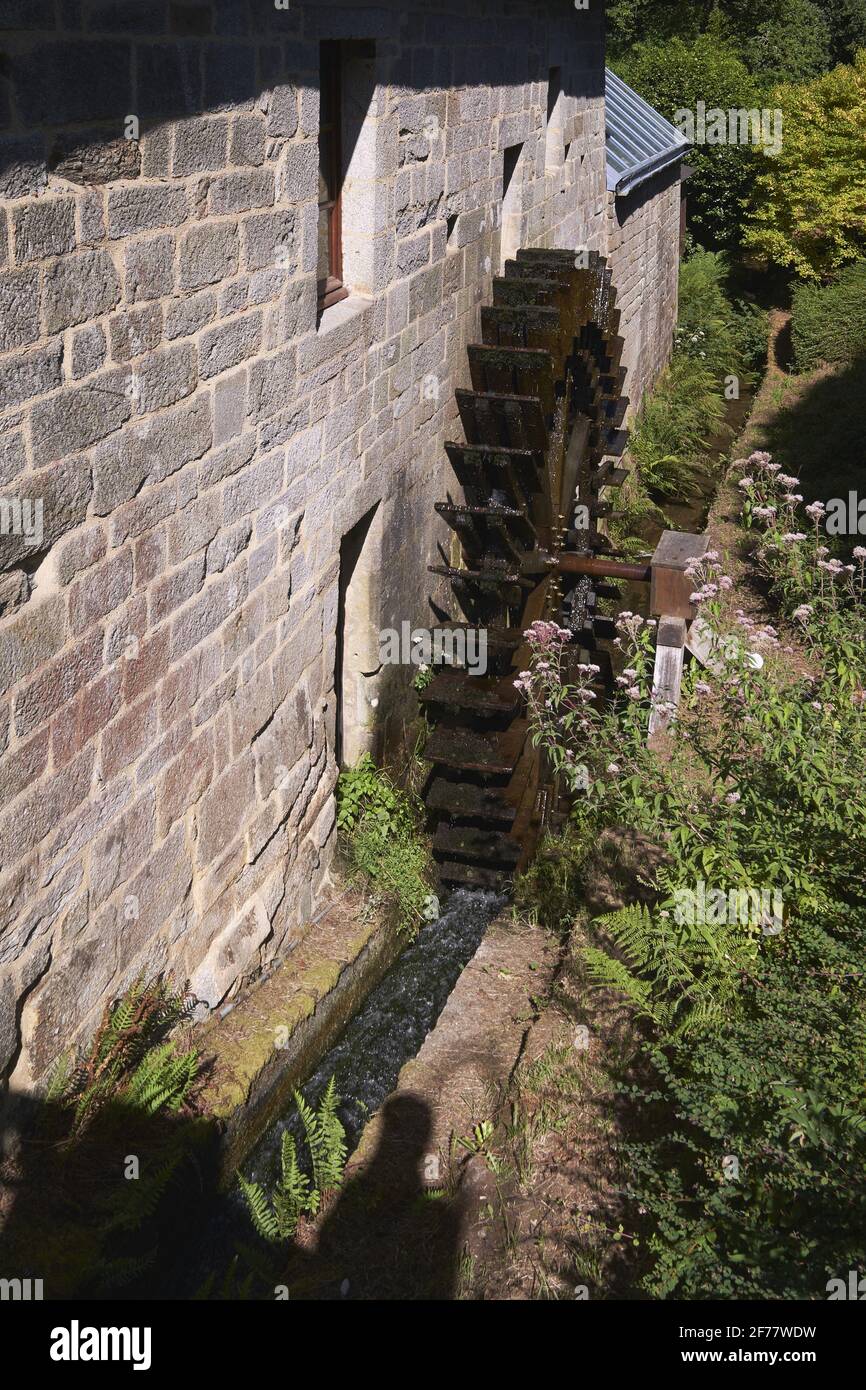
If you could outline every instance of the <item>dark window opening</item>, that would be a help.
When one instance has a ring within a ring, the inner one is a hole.
[[[342,50],[339,42],[325,41],[320,44],[319,217],[318,252],[318,301],[320,311],[347,297],[349,292],[343,282],[342,225],[342,194],[343,174],[342,151]]]
[[[517,162],[523,152],[523,145],[510,145],[506,151],[502,163],[502,195],[504,200],[509,194],[509,190],[512,186],[512,180],[517,171]]]
[[[523,145],[519,144],[508,148],[504,151],[503,170],[503,186],[502,191],[503,201],[508,196],[522,151]]]

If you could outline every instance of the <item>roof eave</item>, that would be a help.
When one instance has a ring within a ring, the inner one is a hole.
[[[654,176],[675,164],[682,162],[692,146],[685,142],[680,146],[657,155],[619,176],[609,166],[607,172],[607,190],[614,192],[616,197],[625,197]]]

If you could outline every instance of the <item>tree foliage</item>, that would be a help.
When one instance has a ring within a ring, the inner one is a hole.
[[[866,41],[866,0],[703,0],[685,5],[676,0],[615,0],[608,10],[609,45],[613,59],[621,58],[641,42],[666,43],[675,38],[690,42],[707,33],[737,51],[738,55],[762,81],[797,80],[816,75],[838,61],[851,58],[856,47]]]
[[[695,111],[700,100],[709,109],[753,108],[761,105],[756,81],[733,49],[722,44],[712,34],[704,34],[689,42],[677,37],[666,43],[643,43],[617,67],[623,79],[670,121],[679,110]],[[742,210],[752,185],[754,152],[752,146],[736,145],[697,146],[688,158],[694,172],[687,186],[690,225],[698,242],[730,250],[741,244]]]
[[[773,99],[783,111],[784,131],[781,151],[775,158],[761,152],[746,233],[746,244],[779,264],[793,268],[803,279],[816,280],[828,277],[845,264],[862,256],[866,242],[866,50],[860,52],[854,64],[841,66],[810,83],[797,86],[786,84],[774,90]]]
[[[852,167],[862,166],[863,130],[856,113],[861,100],[849,78],[835,76],[833,64],[856,63],[858,51],[866,50],[866,0],[703,0],[686,6],[675,0],[614,0],[607,11],[610,61],[623,78],[670,120],[678,110],[695,110],[698,101],[723,110],[775,108],[782,102],[777,90],[785,84],[812,84],[826,74],[827,85],[805,95],[802,112],[794,92],[785,93],[786,114],[798,128],[790,168],[784,159],[762,170],[768,183],[759,185],[759,199],[786,186],[790,197],[789,226],[769,238],[774,212],[767,208],[759,218],[768,228],[758,243],[768,254],[805,274],[824,274],[853,257],[848,234],[865,212],[856,176],[846,191],[843,167],[849,144],[859,142]],[[736,143],[698,146],[690,160],[695,172],[688,188],[690,226],[700,243],[733,251],[743,245],[744,205],[751,195],[759,164],[753,147]],[[796,176],[801,170],[801,148],[815,169],[801,198]],[[837,118],[837,110],[847,99],[852,109],[848,130]],[[803,242],[802,249],[791,250],[790,241]],[[814,117],[811,140],[805,130]],[[828,224],[826,229],[819,214],[822,207]]]
[[[866,0],[816,0],[827,19],[831,37],[832,63],[853,62],[857,49],[866,48]]]
[[[831,26],[819,7],[810,0],[784,0],[776,15],[768,19],[743,41],[741,53],[749,68],[761,81],[769,84],[805,81],[826,72],[832,64]]]

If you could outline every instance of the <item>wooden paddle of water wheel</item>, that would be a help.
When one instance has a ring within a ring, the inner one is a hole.
[[[502,889],[532,854],[538,830],[558,794],[530,742],[523,700],[513,682],[530,657],[523,633],[536,618],[555,620],[575,632],[574,656],[600,665],[599,693],[610,684],[611,656],[599,643],[614,636],[613,620],[596,615],[596,598],[619,593],[596,577],[629,569],[602,558],[611,546],[597,526],[611,505],[599,499],[600,489],[620,485],[627,473],[616,464],[625,447],[622,351],[616,295],[605,260],[594,252],[579,269],[573,252],[526,249],[506,264],[505,276],[494,280],[494,305],[481,309],[482,344],[468,347],[472,389],[456,392],[466,443],[445,445],[465,500],[436,504],[460,541],[460,560],[429,568],[449,580],[465,619],[450,626],[486,632],[488,673],[484,676],[453,668],[438,671],[421,697],[435,726],[424,754],[433,764],[425,800],[435,824],[434,851],[443,884]]]

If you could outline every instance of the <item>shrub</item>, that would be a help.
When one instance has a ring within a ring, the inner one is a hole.
[[[863,352],[866,341],[866,261],[861,261],[842,270],[832,284],[825,286],[802,284],[796,288],[793,298],[793,346],[796,365],[799,370],[807,371],[822,363],[848,363]]]
[[[862,1100],[866,1074],[866,975],[861,967],[866,941],[866,911],[839,909],[826,925],[804,917],[788,922],[784,936],[765,950],[753,971],[739,982],[738,997],[725,1025],[647,1050],[659,1080],[655,1094],[641,1096],[649,1124],[656,1124],[660,1137],[625,1145],[630,1195],[649,1220],[653,1265],[644,1282],[651,1296],[687,1299],[826,1299],[827,1281],[863,1264],[866,1221],[866,1120]]]
[[[699,343],[693,351],[716,375],[720,382],[729,374],[737,374],[762,368],[767,358],[768,324],[766,313],[747,301],[733,300],[727,294],[726,283],[729,272],[727,260],[723,255],[698,248],[683,262],[680,272],[677,342],[685,351],[697,336]]]
[[[757,176],[752,193],[745,237],[746,244],[782,266],[791,267],[802,279],[818,281],[831,275],[843,265],[862,256],[866,245],[866,224],[862,213],[866,202],[866,50],[862,50],[852,66],[841,66],[811,83],[777,87],[769,100],[782,109],[784,134],[780,151],[775,157],[759,151]]]
[[[697,356],[693,357],[679,350],[647,398],[630,436],[629,451],[636,464],[642,483],[652,496],[663,498],[685,498],[694,490],[696,476],[709,438],[721,425],[724,414],[724,404],[719,377]]]
[[[736,375],[742,384],[766,358],[768,330],[766,313],[747,303],[732,301],[726,294],[727,261],[722,254],[697,248],[681,266],[678,316],[673,359],[646,399],[631,433],[630,450],[642,486],[651,497],[666,499],[688,497],[694,490],[697,474],[704,462],[709,439],[722,427],[725,410],[725,378]]]

